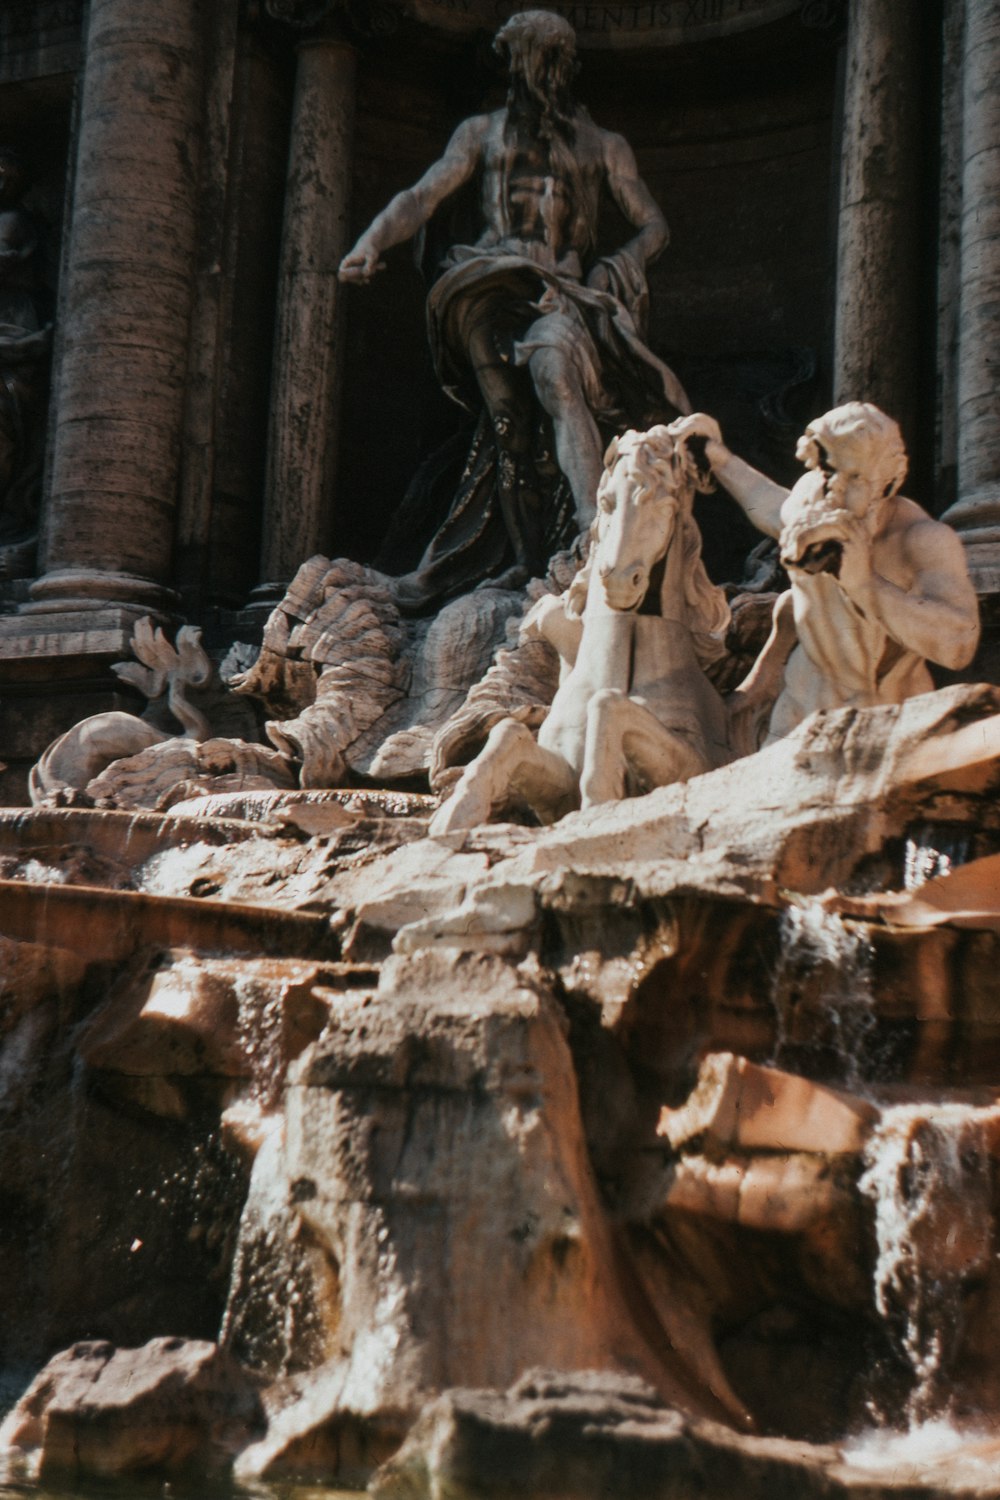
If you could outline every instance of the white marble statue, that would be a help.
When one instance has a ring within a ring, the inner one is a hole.
[[[760,530],[777,539],[792,586],[776,603],[771,636],[749,676],[730,700],[733,742],[743,752],[784,736],[815,709],[895,703],[933,688],[927,660],[957,670],[971,662],[980,637],[977,601],[958,534],[899,493],[908,465],[898,424],[872,404],[850,401],[809,423],[796,452],[807,470],[790,491],[769,480],[726,448],[715,420],[700,412],[675,424],[678,441],[704,438],[706,458],[717,478]]]
[[[469,766],[431,823],[432,836],[480,824],[507,807],[527,805],[546,823],[572,810],[688,778],[729,760],[724,703],[702,669],[723,654],[729,611],[723,592],[709,581],[701,559],[701,538],[690,508],[696,488],[702,488],[693,458],[674,438],[674,427],[657,426],[644,433],[631,431],[610,443],[597,495],[598,506],[587,563],[564,594],[541,598],[525,619],[524,632],[546,638],[558,651],[563,663],[561,683],[536,739],[524,724],[508,717],[493,728],[483,750]]]

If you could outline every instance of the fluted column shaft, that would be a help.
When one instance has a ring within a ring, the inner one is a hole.
[[[945,517],[963,533],[980,590],[1000,593],[1000,0],[967,0],[963,57],[962,195],[958,332],[957,431],[958,500]]]
[[[333,522],[332,510],[343,350],[339,333],[341,288],[336,277],[340,261],[348,248],[356,62],[354,48],[339,38],[315,38],[301,44],[298,57],[280,265],[261,572],[265,585],[286,583],[306,557],[329,548]]]
[[[834,374],[834,401],[871,400],[896,418],[912,442],[918,327],[918,256],[919,92],[918,8],[909,0],[850,0],[839,214]]]
[[[50,486],[43,532],[43,576],[32,589],[37,609],[99,608],[108,603],[155,603],[158,585],[169,577],[176,507],[196,228],[201,93],[196,0],[90,0],[61,352],[55,395],[55,429]]]

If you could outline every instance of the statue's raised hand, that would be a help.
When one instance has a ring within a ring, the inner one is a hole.
[[[677,444],[686,448],[697,470],[705,481],[704,490],[712,487],[711,471],[729,457],[729,451],[723,441],[718,422],[708,414],[698,412],[675,420],[667,427]]]
[[[362,284],[370,282],[376,273],[384,268],[384,264],[377,249],[360,242],[357,246],[345,256],[340,265],[338,275],[340,282],[356,282]]]
[[[720,426],[717,421],[706,413],[698,412],[676,419],[669,425],[668,430],[678,443],[688,442],[693,438],[701,438],[708,444],[717,444],[724,447]]]

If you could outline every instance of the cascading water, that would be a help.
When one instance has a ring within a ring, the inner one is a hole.
[[[278,1108],[283,1090],[283,1029],[285,1021],[283,992],[246,976],[234,984],[238,1003],[237,1040],[251,1074],[241,1098],[227,1113],[260,1140],[254,1159],[247,1198],[241,1220],[219,1342],[248,1365],[275,1375],[285,1374],[314,1359],[323,1339],[324,1320],[317,1308],[317,1290],[328,1277],[329,1267],[304,1239],[301,1224],[288,1197],[288,1182],[283,1160],[283,1117]]]
[[[867,1403],[873,1426],[846,1445],[843,1454],[852,1464],[874,1471],[929,1473],[939,1465],[944,1482],[960,1457],[966,1478],[996,1478],[996,1439],[956,1397],[954,1374],[967,1328],[963,1312],[966,1289],[988,1277],[994,1261],[994,1171],[990,1144],[1000,1132],[1000,1106],[928,1101],[885,1108],[867,1143],[859,1189],[872,1203],[877,1244],[874,1284],[876,1304],[906,1379],[905,1395],[892,1406],[883,1393],[894,1386],[882,1370]]]
[[[917,824],[908,829],[904,852],[904,888],[908,890],[917,889],[931,879],[946,875],[970,859],[973,843],[967,826],[959,824],[958,829],[939,824]]]
[[[827,1045],[840,1078],[850,1087],[857,1088],[865,1074],[875,1026],[871,982],[872,947],[862,927],[848,924],[816,900],[804,900],[783,911],[780,927],[780,952],[773,987],[777,1032],[773,1061],[780,1066],[786,1053],[796,1045],[796,1014],[800,1007],[822,1012]]]
[[[937,1099],[880,1106],[880,1118],[867,1138],[857,1189],[871,1205],[875,1240],[873,1299],[894,1356],[892,1367],[878,1370],[867,1404],[872,1427],[844,1449],[851,1461],[873,1468],[913,1465],[934,1461],[980,1438],[954,1396],[953,1377],[966,1332],[962,1314],[968,1290],[988,1277],[994,1262],[995,1173],[992,1144],[1000,1139],[1000,1103],[975,1104]],[[785,910],[780,925],[780,954],[772,987],[777,1021],[776,1063],[797,1057],[815,1060],[842,1085],[876,1103],[881,1083],[872,982],[873,947],[863,925],[846,921],[815,900],[804,900]],[[932,841],[917,829],[907,848],[907,881],[913,887],[961,862],[964,850]]]
[[[985,1138],[987,1128],[1000,1126],[1000,1106],[978,1109],[968,1105],[938,1102],[902,1105],[886,1109],[868,1141],[859,1189],[872,1202],[878,1252],[875,1270],[875,1303],[910,1374],[911,1386],[901,1415],[908,1429],[951,1414],[947,1375],[962,1336],[961,1293],[964,1283],[987,1272],[993,1251],[993,1172]],[[873,1413],[883,1424],[897,1415],[875,1407]]]

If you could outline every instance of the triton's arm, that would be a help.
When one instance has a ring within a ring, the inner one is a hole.
[[[717,480],[737,502],[758,529],[776,539],[781,533],[781,508],[790,491],[771,480],[732,453],[722,440],[720,429],[714,419],[701,412],[672,424],[671,430],[679,442],[697,436],[705,439],[705,455]]]
[[[951,528],[926,516],[907,527],[900,537],[902,553],[913,572],[912,580],[905,589],[882,576],[873,564],[870,544],[845,544],[839,580],[846,593],[868,618],[880,621],[893,640],[931,661],[955,670],[968,666],[979,643],[979,615],[977,598],[969,577],[962,542]]]

